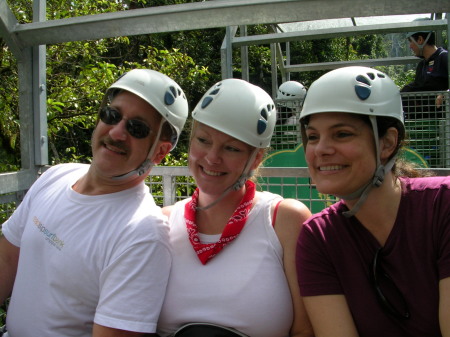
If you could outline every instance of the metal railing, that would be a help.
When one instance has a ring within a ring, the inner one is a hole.
[[[303,167],[261,167],[258,171],[256,181],[258,189],[262,191],[270,191],[281,195],[287,198],[293,198],[298,199],[305,203],[309,208],[317,211],[322,209],[335,201],[335,197],[320,194],[316,191],[315,186],[311,183],[307,168]],[[178,201],[191,196],[196,186],[194,181],[189,171],[188,167],[160,166],[155,166],[152,170],[150,176],[146,179],[146,183],[159,206],[171,205]],[[0,196],[0,223],[3,223],[12,213],[18,204],[22,199],[25,193],[23,191],[20,193],[13,193],[6,195]]]
[[[448,92],[427,92],[402,94],[405,111],[405,124],[409,138],[409,147],[423,157],[426,165],[439,175],[450,175],[450,96]],[[260,190],[277,193],[287,198],[294,198],[304,202],[314,213],[335,202],[335,197],[319,194],[310,180],[308,171],[306,167],[262,167],[259,171],[257,185]],[[152,175],[148,177],[146,182],[155,198],[156,203],[161,206],[170,205],[191,195],[196,186],[187,167],[167,167],[157,166],[152,169]],[[273,151],[277,151],[296,148],[301,143],[298,122],[299,111],[293,111],[280,101],[276,101],[280,116],[285,118],[294,117],[294,124],[280,124],[276,126],[271,145]],[[14,210],[25,194],[25,190],[0,196],[0,224],[4,221]],[[438,95],[442,95],[443,99],[440,107],[436,107],[435,100]],[[422,101],[422,110],[418,107]]]
[[[256,179],[257,188],[261,191],[268,191],[279,194],[286,198],[294,198],[300,200],[311,209],[320,210],[334,202],[335,198],[331,196],[318,193],[315,187],[310,180],[307,168],[303,167],[260,167]],[[148,185],[158,205],[170,205],[191,195],[195,188],[195,183],[191,176],[188,167],[163,167],[157,166],[152,169],[152,176],[148,178]]]
[[[402,93],[403,106],[405,114],[405,126],[409,142],[408,147],[414,150],[422,156],[426,161],[429,167],[434,168],[443,168],[450,167],[450,94],[448,91],[442,92],[424,92]]]

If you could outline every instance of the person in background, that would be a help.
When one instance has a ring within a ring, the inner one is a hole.
[[[417,171],[409,171],[397,157],[404,141],[405,133],[400,93],[393,81],[380,71],[364,67],[345,67],[327,73],[314,82],[309,89],[300,118],[306,158],[310,174],[319,192],[338,196],[341,200],[312,217],[304,223],[298,242],[297,253],[297,267],[300,290],[316,336],[355,337],[450,336],[450,188],[450,177],[419,177]]]
[[[432,31],[415,31],[407,34],[407,38],[410,44],[410,48],[413,52],[415,56],[421,59],[417,66],[414,81],[404,86],[400,92],[447,91],[449,87],[448,56],[448,51],[442,48],[436,46],[436,34]],[[442,107],[444,96],[439,94],[436,98],[431,99],[427,97],[416,98],[415,96],[404,99],[403,104],[406,115],[406,118],[426,118],[435,116],[427,113],[438,108]],[[417,20],[430,20],[426,18]]]
[[[49,168],[32,186],[15,212],[3,225],[0,243],[0,296],[2,303],[11,295],[6,321],[7,335],[14,337],[43,336],[47,337],[78,336],[82,337],[147,336],[154,335],[169,275],[171,260],[167,221],[158,207],[144,182],[153,165],[159,163],[175,145],[188,115],[188,104],[182,89],[170,78],[156,71],[144,69],[135,69],[126,73],[108,88],[100,108],[97,124],[92,136],[92,164],[62,164]]]
[[[295,267],[295,253],[296,241],[301,225],[312,214],[304,204],[294,199],[284,199],[276,194],[256,191],[255,183],[250,179],[261,162],[269,145],[276,121],[276,111],[274,103],[268,94],[260,88],[245,81],[237,79],[226,79],[212,86],[206,93],[192,112],[193,122],[189,153],[189,167],[197,186],[193,196],[163,210],[169,214],[170,240],[173,247],[173,263],[165,300],[158,325],[159,336],[249,336],[268,337],[311,336],[312,332],[299,292]]]

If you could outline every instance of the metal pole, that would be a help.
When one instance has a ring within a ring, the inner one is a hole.
[[[46,101],[47,97],[46,92],[46,45],[32,46],[32,93],[34,121],[34,139],[35,165],[38,166],[48,165],[48,141],[47,112],[47,108]],[[33,0],[33,21],[37,22],[46,21],[46,0]]]

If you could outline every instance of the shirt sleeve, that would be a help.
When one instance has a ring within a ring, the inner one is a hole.
[[[21,240],[29,214],[30,204],[35,198],[36,194],[38,194],[40,189],[47,184],[48,181],[52,179],[54,172],[56,172],[59,166],[51,168],[45,172],[44,172],[42,176],[35,181],[25,195],[24,199],[22,201],[7,221],[4,222],[2,226],[2,232],[6,239],[12,244],[18,247],[21,245]]]
[[[129,331],[146,332],[155,332],[158,319],[162,305],[171,266],[171,254],[167,245],[159,241],[144,241],[131,246],[117,258],[102,272],[100,280],[100,297],[94,320],[96,324]]]
[[[301,294],[303,296],[312,296],[338,294],[342,294],[343,291],[331,259],[328,254],[328,250],[325,246],[324,235],[319,226],[315,226],[314,222],[311,221],[303,225],[299,238],[297,246],[296,258],[298,278]]]

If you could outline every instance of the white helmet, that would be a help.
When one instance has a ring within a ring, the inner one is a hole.
[[[385,74],[373,68],[353,66],[336,69],[327,73],[322,76],[311,85],[307,95],[299,118],[302,119],[313,114],[327,112],[341,112],[352,113],[371,116],[383,116],[396,118],[403,123],[403,112],[401,98],[399,90],[395,83]]]
[[[300,100],[304,99],[304,98],[306,94],[306,89],[300,82],[294,81],[286,81],[280,85],[277,95],[277,99],[288,99],[290,100],[295,99]]]
[[[296,81],[287,81],[282,83],[278,89],[277,95],[277,99],[283,101],[279,103],[284,106],[293,108],[296,107],[301,106],[306,95],[307,91],[305,87],[300,83]]]
[[[134,94],[141,98],[157,110],[162,117],[163,121],[167,121],[172,130],[171,145],[171,150],[175,147],[188,115],[188,104],[184,93],[178,84],[173,80],[167,76],[154,70],[144,69],[134,69],[122,75],[122,76],[108,88],[102,102],[100,109],[107,105],[121,90],[125,90]],[[150,149],[145,160],[136,169],[121,175],[113,177],[115,179],[125,179],[135,174],[140,176],[148,172],[154,164],[151,160],[160,136],[164,123],[161,123],[157,132],[156,139]]]
[[[264,90],[259,87],[240,79],[225,79],[212,86],[201,99],[193,111],[192,114],[193,119],[231,136],[256,148],[264,148],[269,146],[275,125],[276,119],[276,111],[274,102],[271,98]]]
[[[159,72],[148,69],[134,69],[120,76],[119,79],[108,88],[104,99],[101,108],[107,104],[107,100],[111,100],[117,94],[117,90],[126,90],[138,96],[154,107],[171,126],[173,130],[172,145],[172,150],[175,146],[188,116],[188,103],[184,92],[176,82],[167,76]]]
[[[359,198],[352,210],[344,213],[347,217],[354,215],[362,204],[373,186],[380,186],[386,174],[393,167],[395,160],[395,156],[384,165],[381,164],[379,149],[379,138],[376,117],[389,117],[399,120],[404,129],[403,113],[400,93],[398,88],[392,80],[385,74],[372,68],[354,66],[333,70],[323,75],[311,85],[305,100],[300,116],[302,136],[305,148],[308,144],[305,135],[305,118],[314,114],[329,112],[342,112],[369,116],[375,138],[377,168],[371,181],[366,185],[347,196],[339,196],[340,198],[349,200]]]

